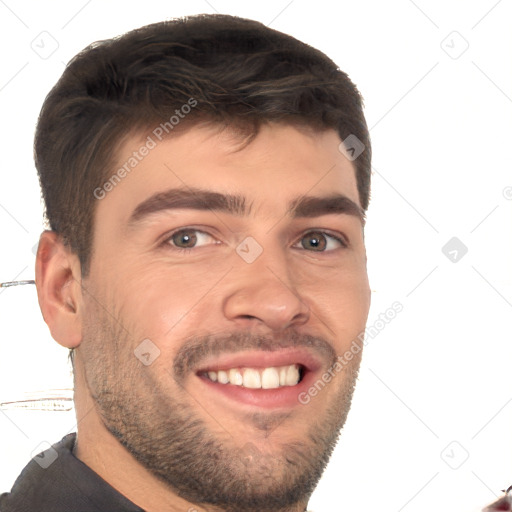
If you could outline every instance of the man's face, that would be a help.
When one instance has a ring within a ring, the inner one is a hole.
[[[362,225],[353,204],[360,206],[353,164],[338,150],[340,139],[333,130],[309,134],[287,125],[271,124],[263,127],[255,139],[243,148],[231,131],[212,126],[197,126],[180,135],[160,142],[97,204],[90,276],[84,280],[84,337],[76,355],[106,428],[145,466],[181,496],[193,502],[218,504],[228,510],[273,510],[304,500],[312,491],[325,466],[347,414],[360,361],[360,353],[341,368],[335,362],[364,330],[370,303]],[[134,138],[123,146],[118,162],[120,168],[147,140]],[[316,386],[317,394],[312,397],[307,390]]]

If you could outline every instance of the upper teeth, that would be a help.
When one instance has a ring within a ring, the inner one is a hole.
[[[286,366],[262,368],[232,368],[227,370],[209,371],[206,374],[210,380],[224,384],[230,384],[242,386],[247,388],[260,389],[260,388],[267,389],[277,388],[281,386],[294,386],[299,382],[300,378],[299,366],[295,364]]]

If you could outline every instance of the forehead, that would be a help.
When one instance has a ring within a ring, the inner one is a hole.
[[[316,132],[278,123],[273,123],[262,126],[256,137],[247,144],[238,136],[228,129],[221,130],[218,126],[201,125],[160,141],[151,134],[127,139],[119,150],[117,163],[106,181],[108,191],[98,206],[98,217],[105,209],[123,221],[141,201],[159,192],[178,188],[205,189],[226,194],[234,194],[245,197],[255,207],[254,211],[271,215],[281,215],[290,201],[302,196],[325,196],[337,193],[345,195],[359,205],[359,201],[354,165],[339,150],[340,138],[334,130]]]

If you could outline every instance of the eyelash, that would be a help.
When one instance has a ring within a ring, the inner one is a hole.
[[[216,240],[214,236],[207,232],[195,227],[188,227],[184,228],[180,228],[166,235],[162,245],[171,246],[172,250],[182,254],[187,254],[198,248],[196,247],[192,247],[186,248],[178,247],[172,244],[172,238],[176,235],[180,233],[189,231],[192,232],[200,233]],[[341,245],[336,249],[346,249],[349,245],[347,239],[343,236],[339,234],[334,234],[331,232],[321,229],[310,229],[302,234],[300,238],[293,244],[292,248],[297,248],[296,245],[301,243],[302,239],[308,235],[317,233],[334,240]],[[309,251],[301,246],[300,250],[313,253],[317,252],[324,253],[329,253],[334,251],[335,249],[320,251]],[[220,243],[218,240],[215,244]]]

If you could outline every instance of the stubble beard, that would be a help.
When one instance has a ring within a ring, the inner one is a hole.
[[[203,408],[177,380],[172,370],[162,369],[162,374],[156,375],[152,366],[145,367],[132,353],[138,343],[116,322],[100,308],[95,309],[85,326],[84,338],[80,348],[88,390],[96,404],[97,411],[105,427],[128,451],[135,459],[179,496],[191,503],[231,512],[281,512],[297,510],[297,504],[307,503],[329,460],[349,411],[359,368],[359,359],[353,359],[331,383],[338,386],[336,393],[330,393],[330,404],[325,404],[323,417],[316,417],[303,431],[303,435],[294,441],[284,441],[277,447],[271,441],[280,435],[279,428],[295,420],[282,416],[263,413],[246,418],[250,425],[265,437],[265,443],[240,442],[236,440],[238,432],[231,433],[222,426],[222,418],[214,418],[214,431],[202,416]],[[202,339],[190,339],[186,341],[198,347]],[[214,337],[208,341],[222,344],[225,338]],[[265,449],[265,444],[275,447],[273,451]],[[243,336],[245,344],[250,343],[250,338]],[[313,399],[322,401],[322,395]],[[300,345],[300,336],[295,342]]]

